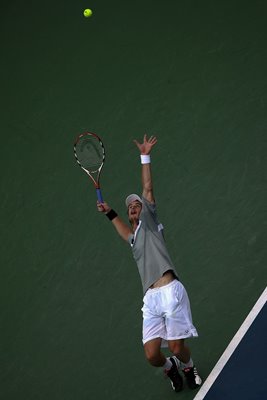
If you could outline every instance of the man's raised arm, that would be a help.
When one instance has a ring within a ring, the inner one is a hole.
[[[152,136],[148,139],[146,133],[144,136],[143,143],[139,143],[137,140],[133,140],[140,151],[140,152],[142,167],[142,184],[143,192],[142,194],[145,199],[152,203],[156,202],[155,201],[153,191],[152,175],[151,170],[150,157],[150,153],[152,149],[152,148],[157,142],[157,141],[156,137]]]

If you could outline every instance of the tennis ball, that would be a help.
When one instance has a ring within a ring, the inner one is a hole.
[[[90,9],[85,9],[83,13],[86,18],[90,17],[92,14],[92,10]]]

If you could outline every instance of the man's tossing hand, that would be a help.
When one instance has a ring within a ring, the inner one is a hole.
[[[136,140],[134,140],[134,142],[140,151],[140,154],[145,155],[151,154],[150,153],[152,148],[157,142],[157,138],[155,136],[151,136],[148,140],[146,133],[144,136],[143,143],[140,143]]]

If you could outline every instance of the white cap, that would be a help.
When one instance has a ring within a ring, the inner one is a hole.
[[[131,194],[126,198],[125,203],[127,208],[129,207],[130,203],[134,202],[135,201],[140,201],[138,202],[142,203],[142,199],[136,194]]]

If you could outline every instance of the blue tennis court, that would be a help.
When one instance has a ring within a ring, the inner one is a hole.
[[[196,396],[194,400],[235,400],[239,399],[246,400],[262,400],[267,398],[267,378],[266,369],[267,347],[266,343],[267,321],[267,287],[229,345],[218,362],[208,378]]]

